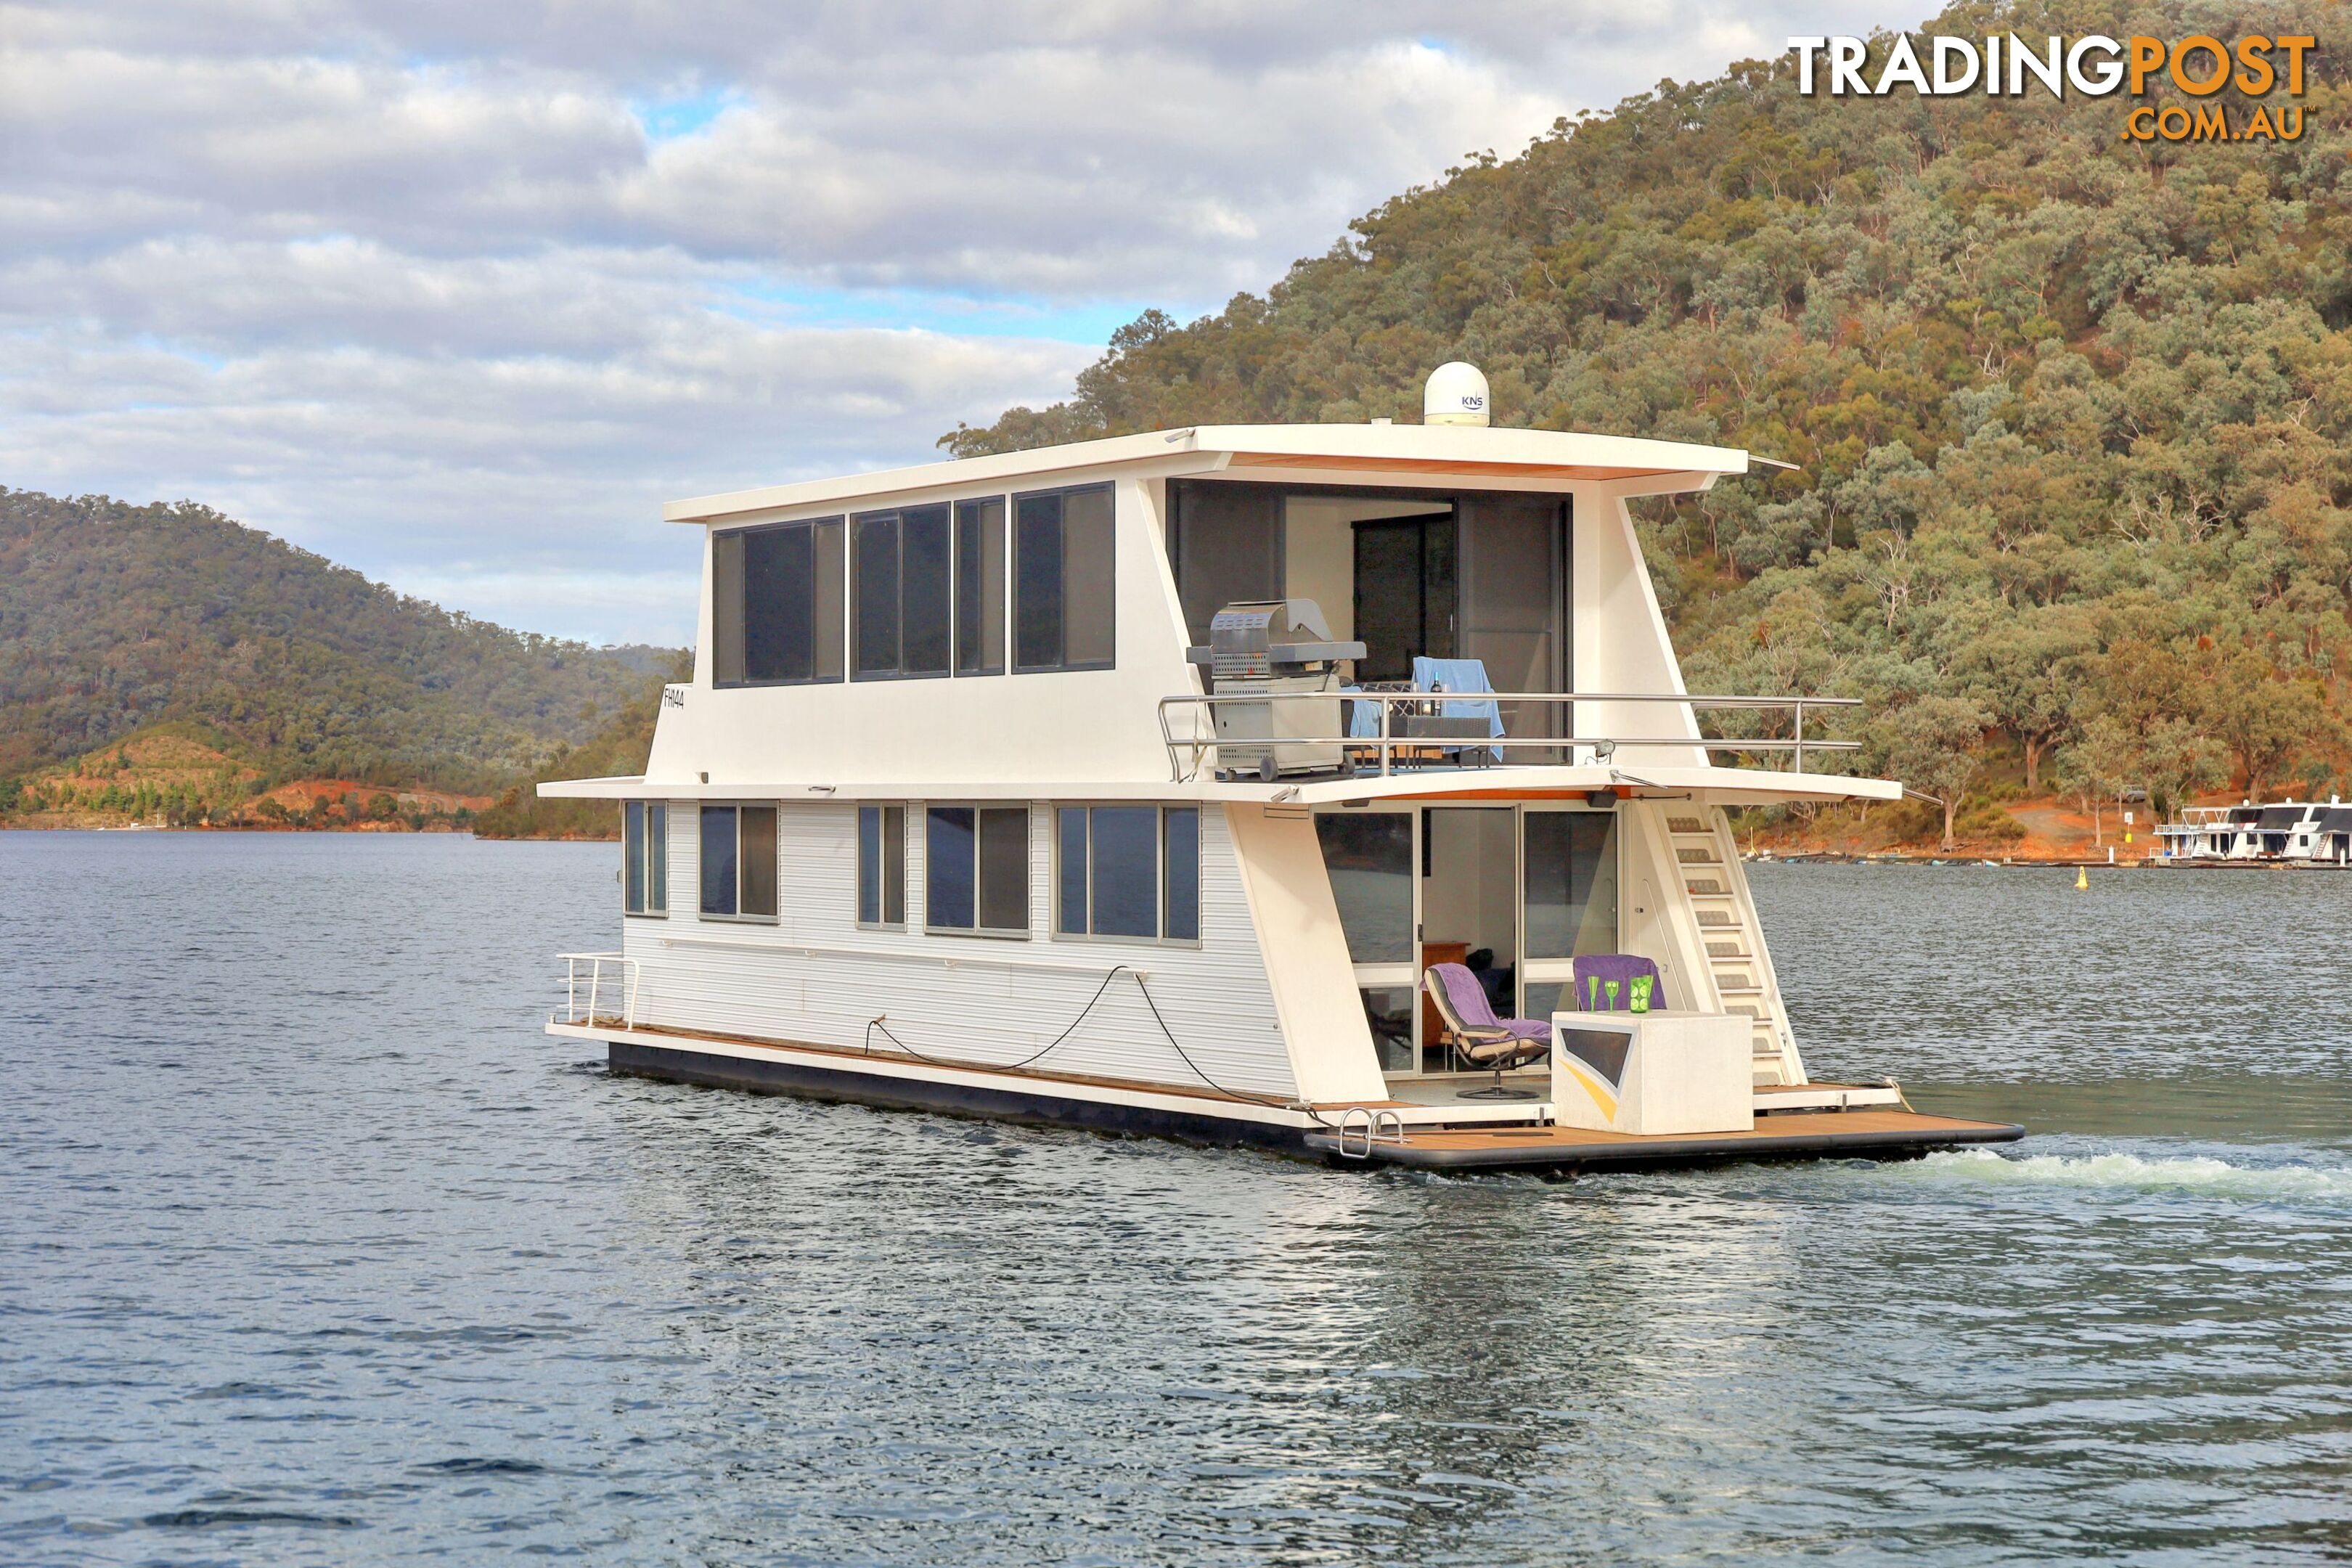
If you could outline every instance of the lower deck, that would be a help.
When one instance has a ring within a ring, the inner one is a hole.
[[[1360,1127],[1341,1131],[1308,1133],[1304,1141],[1309,1151],[1336,1158],[1436,1170],[1504,1169],[1605,1170],[1698,1165],[1738,1160],[1815,1157],[1909,1157],[1962,1144],[2011,1142],[2022,1137],[2022,1127],[1924,1114],[1906,1110],[1805,1110],[1759,1116],[1753,1130],[1714,1133],[1641,1136],[1557,1126],[1514,1128],[1401,1128],[1391,1136],[1368,1135]]]
[[[654,1028],[551,1026],[551,1033],[605,1042],[613,1071],[674,1081],[1223,1145],[1248,1145],[1346,1164],[1389,1164],[1431,1170],[1590,1171],[1702,1165],[1741,1160],[1822,1157],[1906,1158],[1963,1144],[2015,1141],[2022,1127],[1916,1113],[1890,1088],[1823,1084],[1758,1091],[1753,1127],[1735,1131],[1649,1136],[1583,1130],[1555,1125],[1548,1100],[1433,1103],[1441,1096],[1324,1105],[1009,1068],[922,1061],[891,1053],[863,1053],[785,1042],[699,1037]]]

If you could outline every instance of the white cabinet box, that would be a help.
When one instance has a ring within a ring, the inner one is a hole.
[[[1552,1016],[1551,1096],[1559,1125],[1633,1134],[1664,1134],[1752,1131],[1751,1020],[1744,1015],[1677,1011],[1647,1012],[1559,1012]]]

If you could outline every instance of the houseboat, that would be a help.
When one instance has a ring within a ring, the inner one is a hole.
[[[2326,804],[2288,801],[2263,805],[2247,801],[2233,806],[2189,806],[2174,820],[2158,826],[2159,862],[2175,865],[2263,864],[2340,868],[2352,863],[2352,809],[2334,797]]]
[[[704,570],[693,679],[666,689],[645,774],[541,784],[542,795],[610,801],[623,826],[619,950],[566,956],[566,999],[549,1033],[604,1044],[613,1070],[680,1081],[1232,1143],[1351,1163],[1556,1171],[1836,1153],[1891,1157],[2021,1135],[2019,1127],[1915,1113],[1894,1084],[1813,1081],[1794,1037],[1725,811],[1742,805],[1896,799],[1898,784],[1824,772],[1823,699],[1687,694],[1627,508],[1633,497],[1700,491],[1751,470],[1743,450],[1487,426],[1477,373],[1455,364],[1431,377],[1423,425],[1202,426],[681,500],[667,518],[702,531]]]
[[[2192,806],[2182,808],[2178,818],[2158,825],[2158,860],[2170,864],[2219,863],[2252,856],[2252,847],[2249,843],[2263,809],[2243,804],[2237,806]]]

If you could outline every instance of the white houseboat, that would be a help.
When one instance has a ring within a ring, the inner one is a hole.
[[[570,956],[568,997],[550,1033],[605,1043],[614,1070],[692,1082],[1275,1147],[1312,1156],[1424,1166],[1558,1169],[1833,1152],[1890,1155],[2020,1136],[2020,1128],[1914,1113],[1893,1085],[1814,1083],[1790,1026],[1724,810],[1756,803],[1896,798],[1899,784],[1822,772],[1821,700],[1686,695],[1626,505],[1633,496],[1703,490],[1751,467],[1743,450],[1486,426],[1475,372],[1451,366],[1432,380],[1425,424],[1198,426],[703,498],[666,509],[706,537],[694,678],[666,689],[646,774],[542,784],[542,795],[610,800],[625,825],[620,951]],[[1708,713],[1758,739],[1702,739]]]
[[[2158,826],[2161,862],[2170,864],[2265,864],[2334,868],[2352,864],[2352,809],[2333,797],[2327,804],[2286,802],[2264,805],[2245,802],[2234,806],[2188,806],[2176,818]]]
[[[2262,809],[2250,805],[2232,806],[2188,806],[2174,820],[2158,825],[2159,859],[2176,864],[2223,862],[2252,856],[2251,842],[2242,850],[2242,842],[2251,840]]]

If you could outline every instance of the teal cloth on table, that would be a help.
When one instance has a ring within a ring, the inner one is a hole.
[[[1438,658],[1419,655],[1413,660],[1413,682],[1416,689],[1446,692],[1490,692],[1494,689],[1482,660],[1472,658]],[[1500,738],[1506,731],[1497,702],[1458,700],[1449,697],[1440,704],[1440,717],[1458,719],[1486,719],[1490,722],[1490,734]],[[1502,748],[1488,748],[1495,761],[1503,760]]]

